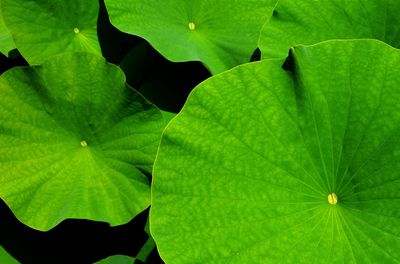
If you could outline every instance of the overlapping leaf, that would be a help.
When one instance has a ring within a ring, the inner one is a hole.
[[[252,54],[256,48],[260,30],[265,21],[271,16],[276,0],[230,0],[208,1],[199,0],[191,1],[169,0],[162,1],[152,0],[141,1],[135,0],[105,0],[111,21],[119,30],[145,38],[165,57],[175,62],[195,60],[202,61],[214,73],[219,73],[232,67],[249,61]]]
[[[109,257],[98,262],[95,263],[100,264],[133,264],[135,259],[131,257],[122,255],[115,255],[110,257]]]
[[[8,29],[5,25],[1,9],[1,1],[0,3],[0,52],[5,55],[7,56],[9,52],[15,48],[15,44],[10,33]]]
[[[31,227],[42,230],[47,230],[66,218],[82,218],[109,222],[113,225],[125,223],[150,205],[150,188],[148,180],[144,173],[150,173],[164,124],[160,111],[125,84],[125,78],[122,71],[117,67],[107,63],[100,57],[87,53],[71,53],[57,56],[40,66],[13,69],[3,74],[0,79],[0,196],[10,207],[19,219]]]
[[[339,0],[325,0],[321,1],[313,0],[300,0],[296,1],[288,0],[280,0],[272,17],[265,25],[260,36],[259,45],[264,58],[272,58],[285,57],[290,47],[300,44],[314,44],[323,41],[333,39],[354,39],[358,38],[367,39],[377,39],[385,42],[397,48],[400,48],[400,15],[400,1],[394,0],[359,0],[355,1]]]
[[[4,20],[14,39],[16,46],[25,59],[31,64],[40,64],[50,57],[61,53],[73,51],[83,51],[97,54],[101,54],[97,36],[97,20],[99,9],[99,4],[97,0],[71,0],[67,1],[61,0],[2,0],[1,4]]]
[[[279,60],[269,60],[241,66],[205,81],[195,89],[181,113],[171,121],[165,130],[153,172],[151,230],[163,259],[168,263],[398,263],[400,259],[400,124],[400,52],[381,42],[372,40],[332,41],[312,46],[299,46],[291,49],[291,56],[282,68]],[[334,193],[338,198],[338,204],[332,198]]]
[[[12,257],[1,245],[0,248],[0,263],[5,264],[18,264],[19,262]]]

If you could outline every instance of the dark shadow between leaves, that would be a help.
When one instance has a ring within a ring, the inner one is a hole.
[[[168,60],[162,56],[147,42],[143,42],[132,49],[122,61],[120,65],[126,76],[128,84],[137,90],[150,101],[163,110],[177,113],[182,107],[192,89],[200,83],[211,76],[208,70],[199,62],[187,62],[175,63]]]
[[[13,49],[15,50],[10,51],[9,57],[7,57],[1,53],[0,54],[0,75],[4,72],[14,67],[19,66],[28,66],[28,64],[24,58],[22,57],[18,51],[19,50]]]
[[[144,229],[148,215],[148,209],[137,216],[128,223],[120,226],[112,227],[107,223],[86,220],[70,219],[64,221],[54,228],[47,232],[38,231],[30,228],[18,221],[6,204],[0,199],[0,244],[19,261],[23,264],[44,264],[65,263],[84,264],[93,263],[109,256],[119,254],[135,257],[149,237]]]
[[[100,8],[98,20],[97,25],[97,29],[98,37],[103,56],[105,57],[107,61],[115,64],[119,64],[126,54],[134,47],[140,43],[144,41],[142,38],[135,36],[122,32],[113,26],[110,21],[108,14],[105,7],[104,0],[99,0]]]

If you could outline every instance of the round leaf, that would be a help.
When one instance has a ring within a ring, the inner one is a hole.
[[[125,84],[124,73],[116,66],[106,63],[103,58],[87,53],[70,53],[57,56],[40,66],[13,69],[0,76],[0,196],[6,202],[21,221],[35,229],[48,230],[66,218],[81,218],[109,222],[113,225],[124,224],[150,205],[150,191],[149,182],[144,173],[150,173],[164,125],[164,121],[160,111]]]
[[[181,113],[171,121],[164,132],[153,172],[151,220],[151,231],[163,259],[168,263],[398,263],[400,259],[400,135],[400,52],[379,41],[334,41],[312,46],[300,46],[291,49],[291,55],[282,68],[279,60],[268,60],[241,66],[205,81],[195,89]]]
[[[249,61],[253,52],[257,47],[257,43],[262,25],[271,15],[277,0],[233,0],[205,1],[200,0],[192,1],[168,0],[161,1],[155,0],[140,1],[136,0],[105,0],[112,24],[122,31],[142,37],[150,42],[163,56],[172,61],[177,62],[196,60],[203,62],[209,68],[212,73],[219,73],[232,67]]]
[[[290,47],[300,44],[314,44],[322,41],[334,39],[377,39],[385,42],[397,48],[400,47],[400,36],[398,33],[400,30],[400,1],[396,0],[359,0],[355,1],[331,0],[318,1],[302,0],[295,1],[289,0],[280,0],[276,8],[272,17],[264,26],[260,36],[259,46],[262,52],[263,58],[273,58],[286,57]]]
[[[40,64],[50,57],[60,53],[72,51],[83,51],[97,54],[101,54],[97,36],[97,20],[99,9],[99,4],[97,0],[71,0],[67,1],[63,0],[1,0],[2,9],[5,22],[15,41],[16,46],[25,59],[31,64]]]

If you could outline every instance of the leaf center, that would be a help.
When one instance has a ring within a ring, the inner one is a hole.
[[[336,205],[338,202],[338,198],[336,194],[337,193],[332,193],[328,195],[328,200],[329,204],[334,205]]]
[[[77,34],[80,32],[79,28],[76,27],[73,29],[76,35]]]
[[[81,147],[87,147],[88,145],[86,141],[84,140],[83,139],[80,143]]]
[[[196,27],[195,23],[191,22],[188,24],[189,29],[192,31],[193,31],[197,28]]]

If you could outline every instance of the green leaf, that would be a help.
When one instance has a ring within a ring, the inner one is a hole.
[[[36,64],[40,64],[50,57],[61,53],[75,51],[90,52],[96,54],[101,54],[97,36],[97,20],[99,9],[99,4],[97,0],[71,0],[67,1],[63,0],[1,0],[3,14],[4,20],[14,39],[16,45],[21,54],[31,65]]]
[[[161,112],[164,118],[165,123],[168,124],[170,121],[171,120],[176,116],[176,113],[166,111],[162,111],[161,109]]]
[[[360,0],[354,1],[332,0],[314,1],[306,0],[280,0],[272,17],[264,26],[260,36],[259,47],[261,49],[263,58],[275,58],[286,57],[290,47],[300,44],[314,44],[322,41],[334,39],[377,39],[385,42],[397,48],[400,48],[400,36],[398,33],[400,30],[400,1],[396,0]]]
[[[106,63],[103,58],[87,53],[71,53],[57,56],[39,66],[12,69],[0,77],[0,195],[20,220],[31,227],[41,230],[48,230],[67,218],[80,218],[110,222],[113,226],[125,223],[150,205],[150,191],[149,180],[143,173],[150,173],[165,122],[159,110],[132,89],[126,85],[123,72],[116,66]]]
[[[398,263],[400,259],[400,103],[400,52],[381,42],[373,40],[332,41],[312,46],[299,46],[291,49],[291,56],[283,66],[291,71],[282,70],[280,60],[268,60],[241,66],[203,82],[192,93],[181,113],[171,121],[164,132],[153,172],[151,222],[151,231],[163,259],[168,263]]]
[[[11,50],[15,49],[15,44],[11,35],[9,31],[4,22],[3,16],[1,8],[1,1],[0,3],[0,52],[6,56],[8,56],[8,54]]]
[[[204,1],[200,0],[192,1],[168,0],[161,1],[157,0],[136,1],[132,0],[105,0],[112,24],[122,31],[139,36],[147,40],[166,58],[175,62],[189,61],[193,60],[202,62],[215,74],[249,61],[253,52],[257,47],[257,42],[262,25],[271,15],[277,0],[234,0]]]
[[[147,234],[149,234],[149,238],[148,239],[141,249],[139,253],[137,254],[136,259],[141,262],[146,263],[151,254],[156,247],[155,243],[152,237],[150,236],[148,228],[148,227],[147,223],[145,229]]]
[[[12,257],[1,245],[0,248],[0,263],[5,264],[19,264],[19,262]]]
[[[99,264],[133,264],[135,259],[131,257],[122,255],[115,255],[110,257],[109,257],[98,262],[95,263]]]

